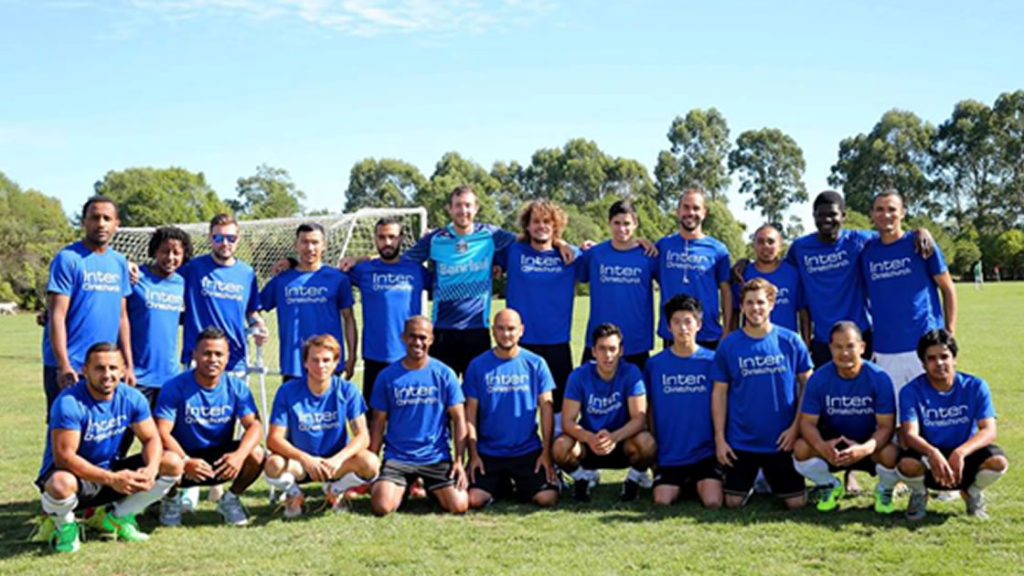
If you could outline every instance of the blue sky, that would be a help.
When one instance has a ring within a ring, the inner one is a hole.
[[[342,209],[350,166],[366,157],[397,157],[414,163],[428,178],[441,154],[453,149],[489,168],[495,160],[527,162],[536,148],[561,146],[572,137],[590,138],[610,154],[638,159],[652,169],[672,119],[694,108],[717,107],[728,120],[733,140],[744,130],[775,126],[792,136],[804,150],[807,166],[805,181],[812,195],[823,188],[841,138],[868,131],[888,108],[909,109],[932,123],[942,123],[958,100],[975,99],[991,104],[1001,92],[1024,88],[1024,4],[1017,2],[686,2],[561,0],[0,0],[0,169],[17,182],[60,198],[68,211],[76,210],[105,172],[134,166],[179,167],[202,172],[222,197],[233,197],[236,178],[252,174],[261,162],[287,169],[307,196],[307,208]],[[732,192],[729,204],[738,211],[745,200]],[[758,217],[744,212],[740,217],[753,225]]]

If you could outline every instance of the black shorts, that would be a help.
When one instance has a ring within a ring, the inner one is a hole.
[[[522,344],[523,348],[535,353],[543,358],[547,364],[555,384],[555,388],[553,392],[553,406],[556,414],[561,411],[565,388],[569,375],[573,370],[570,344],[566,342],[561,344],[545,345],[533,344]]]
[[[420,465],[389,460],[385,460],[381,468],[377,481],[386,481],[402,487],[406,487],[418,478],[422,478],[425,489],[431,492],[454,485],[456,481],[451,475],[453,465],[451,461],[443,461],[431,464]]]
[[[618,442],[611,453],[602,456],[593,454],[585,443],[580,443],[583,453],[580,463],[580,467],[589,470],[612,469],[624,469],[632,466],[625,451],[625,441]]]
[[[237,450],[240,444],[240,440],[233,440],[220,446],[216,446],[194,451],[188,453],[189,458],[205,460],[212,468],[216,467],[215,462],[226,454]],[[181,479],[180,487],[184,488],[198,486],[209,486],[222,484],[226,480],[214,477],[206,480],[196,481],[191,479],[183,475]]]
[[[724,470],[713,455],[691,464],[678,466],[660,466],[656,468],[653,483],[655,487],[662,485],[674,486],[680,488],[684,493],[696,495],[698,483],[704,480],[711,480],[724,481]]]
[[[832,361],[831,353],[828,340],[823,342],[816,339],[812,338],[810,348],[811,359],[815,367],[823,366],[824,364]],[[865,350],[861,357],[870,361],[873,356],[873,333],[870,329],[863,332],[862,337],[865,344]]]
[[[364,399],[368,404],[372,396],[373,387],[377,377],[390,363],[364,358],[363,361],[363,393]]]
[[[78,502],[75,509],[77,511],[100,506],[119,501],[127,496],[106,485],[96,483],[78,478]],[[114,461],[108,470],[115,471],[129,469],[134,470],[144,468],[146,464],[141,453],[127,458]],[[35,482],[41,493],[45,488],[45,484],[58,469],[51,467],[48,471],[38,478]]]
[[[1005,456],[1004,451],[994,443],[977,450],[965,458],[960,484],[954,489],[965,490],[973,484],[982,464],[990,457],[999,456]],[[926,487],[936,490],[950,490],[938,483],[932,474],[930,469],[926,467],[925,478]],[[918,460],[922,460],[922,455],[914,450],[906,449],[901,449],[900,459],[908,458]],[[940,452],[948,459],[955,448],[940,448]]]
[[[491,349],[491,337],[489,329],[485,328],[463,329],[434,328],[434,341],[430,349],[431,356],[449,366],[461,377],[465,372],[471,360]]]
[[[557,490],[556,486],[547,482],[544,470],[534,471],[536,464],[541,452],[537,450],[528,454],[516,457],[496,457],[480,454],[486,473],[477,472],[475,481],[471,483],[471,488],[482,490],[496,498],[502,493],[502,489],[510,480],[517,498],[523,502],[528,502],[538,493],[545,490]]]
[[[795,470],[791,453],[781,451],[766,453],[751,452],[734,449],[737,459],[729,466],[725,467],[725,480],[723,488],[726,494],[747,497],[752,493],[758,471],[762,470],[774,496],[781,498],[788,498],[805,494],[805,478]]]
[[[646,363],[650,356],[649,352],[645,352],[623,356],[621,360],[632,364],[638,368],[642,373],[645,369]],[[585,347],[581,360],[581,365],[586,363],[594,359],[590,347]]]

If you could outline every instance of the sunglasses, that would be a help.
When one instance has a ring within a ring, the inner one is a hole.
[[[234,234],[212,234],[211,236],[213,243],[225,243],[223,242],[234,243],[238,241],[238,235]]]

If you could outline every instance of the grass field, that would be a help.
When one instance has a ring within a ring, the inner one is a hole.
[[[366,499],[357,501],[353,515],[308,517],[288,524],[270,513],[265,483],[258,481],[247,501],[255,525],[242,529],[223,527],[211,504],[206,504],[180,528],[163,529],[150,517],[140,522],[154,537],[140,546],[88,540],[78,554],[55,556],[43,546],[24,542],[38,507],[38,494],[31,482],[39,467],[44,435],[38,329],[30,316],[0,317],[0,371],[5,381],[0,418],[0,574],[294,574],[317,573],[362,574],[562,574],[685,573],[790,574],[795,572],[925,574],[1024,573],[1024,482],[1015,467],[1024,449],[1024,283],[986,284],[984,292],[976,293],[970,285],[960,285],[960,369],[983,376],[992,387],[999,416],[999,441],[1011,459],[1011,472],[988,492],[990,519],[987,523],[964,517],[962,502],[930,502],[927,520],[911,525],[901,517],[905,499],[898,501],[899,514],[884,518],[872,513],[870,495],[845,499],[839,512],[823,516],[812,508],[785,513],[763,496],[741,511],[706,511],[690,500],[668,509],[655,510],[646,491],[640,502],[624,506],[616,501],[621,474],[604,473],[593,503],[581,506],[566,498],[551,512],[505,503],[457,519],[437,514],[426,501],[414,501],[400,513],[384,519],[373,518]],[[575,343],[578,349],[587,302],[577,303]]]

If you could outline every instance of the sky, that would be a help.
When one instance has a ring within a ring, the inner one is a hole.
[[[443,153],[454,150],[488,168],[497,160],[527,163],[536,149],[559,147],[577,136],[595,141],[608,154],[640,160],[652,171],[672,120],[695,108],[716,107],[727,119],[733,140],[746,129],[779,128],[802,146],[807,167],[804,179],[811,196],[824,188],[841,139],[869,131],[889,108],[909,109],[936,126],[948,118],[958,100],[974,99],[991,104],[1000,93],[1024,88],[1024,4],[1010,0],[970,3],[939,0],[902,2],[551,0],[0,0],[0,171],[21,185],[60,198],[66,211],[75,212],[106,172],[140,166],[179,166],[203,174],[222,198],[234,197],[236,179],[253,174],[260,163],[286,169],[307,197],[306,208],[341,211],[351,166],[364,158],[399,158],[415,164],[428,178]],[[729,206],[751,227],[760,217],[744,208],[734,176]],[[810,208],[799,206],[792,211],[806,221]]]

